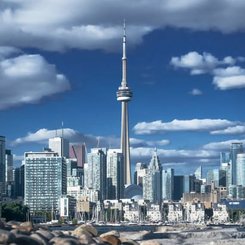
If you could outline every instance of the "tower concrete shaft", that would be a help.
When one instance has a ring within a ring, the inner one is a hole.
[[[128,86],[127,84],[126,77],[126,68],[127,64],[126,51],[126,32],[125,23],[124,25],[123,46],[122,67],[122,80],[121,85],[118,90],[117,93],[117,100],[121,102],[122,106],[121,111],[122,109],[121,120],[121,148],[123,155],[124,159],[123,164],[124,162],[124,184],[129,185],[131,184],[131,170],[130,153],[130,149],[128,123],[128,102],[131,100],[132,96],[132,92]]]

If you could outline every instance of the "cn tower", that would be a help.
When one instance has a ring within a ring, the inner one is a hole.
[[[118,89],[117,94],[117,100],[121,102],[121,148],[124,158],[124,184],[126,185],[130,185],[131,183],[131,172],[130,153],[130,149],[128,123],[128,102],[131,100],[132,96],[132,92],[128,86],[126,78],[127,59],[126,56],[126,28],[125,23],[124,21],[124,25],[123,46],[122,67],[122,80],[121,85]]]

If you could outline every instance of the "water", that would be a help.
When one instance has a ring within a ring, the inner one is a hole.
[[[93,225],[97,230],[99,234],[105,233],[110,231],[113,230],[120,232],[137,232],[145,230],[148,231],[154,232],[158,226],[159,225],[140,225],[134,224],[136,225],[118,225],[120,226],[114,225]],[[64,225],[60,226],[49,226],[49,229],[52,230],[58,230],[71,231],[75,229],[75,228],[79,226],[67,225]]]

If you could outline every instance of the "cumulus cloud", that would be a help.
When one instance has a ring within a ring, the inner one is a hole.
[[[76,130],[69,128],[64,128],[63,131],[63,137],[73,144],[86,142],[87,147],[91,148],[92,147],[107,147],[111,146],[115,147],[119,147],[120,142],[119,138],[118,138],[111,136],[106,137],[102,136],[96,136],[88,134],[83,134]],[[62,133],[61,129],[57,130],[51,130],[45,128],[41,129],[40,129],[35,132],[30,132],[25,136],[15,139],[12,143],[13,147],[21,144],[32,143],[47,144],[49,138],[54,138],[57,134],[59,137]]]
[[[151,122],[140,122],[135,125],[133,129],[136,134],[150,134],[162,132],[173,131],[210,131],[227,128],[227,127],[235,125],[237,123],[224,119],[200,119],[182,120],[174,119],[173,121],[169,122],[164,122],[160,120],[155,121]]]
[[[5,58],[7,56],[12,55],[18,51],[17,49],[8,47],[0,47],[0,52],[0,110],[19,105],[24,104],[30,103],[34,103],[38,102],[45,97],[50,96],[57,93],[63,92],[70,89],[70,83],[64,75],[57,72],[55,65],[49,64],[41,55],[35,54],[34,55],[22,54],[18,56]]]
[[[203,94],[201,90],[196,88],[195,88],[191,90],[190,93],[191,95],[195,96],[202,95]]]
[[[221,90],[233,89],[238,88],[244,88],[245,86],[245,69],[242,68],[238,66],[231,66],[233,67],[221,68],[215,69],[214,72],[215,75],[213,79],[213,82],[216,86],[218,88]]]
[[[219,60],[212,55],[208,53],[199,54],[198,52],[192,51],[180,57],[172,57],[170,63],[172,65],[177,68],[183,68],[190,69],[190,73],[193,75],[201,74],[206,73],[216,67],[219,62]]]
[[[34,47],[49,50],[63,50],[69,48],[98,49],[108,49],[115,46],[121,36],[121,22],[125,17],[129,25],[128,31],[131,44],[139,43],[144,35],[155,29],[168,27],[187,28],[194,30],[216,30],[227,33],[237,31],[244,31],[245,27],[245,19],[244,15],[245,3],[242,1],[225,1],[221,0],[213,1],[202,1],[182,0],[178,1],[166,0],[154,0],[150,1],[140,0],[136,2],[127,0],[121,2],[110,0],[105,1],[87,0],[82,1],[78,0],[45,0],[39,1],[27,0],[23,1],[15,0],[8,1],[4,0],[0,2],[0,45],[10,45],[18,47]]]
[[[233,66],[237,62],[244,62],[244,57],[239,57],[235,58],[228,56],[220,60],[212,55],[213,54],[207,53],[200,54],[194,51],[179,57],[172,57],[170,63],[172,65],[176,68],[182,68],[190,70],[190,74],[193,75],[205,74],[206,73],[213,75],[213,83],[218,89],[223,90],[241,88],[245,88],[245,70],[239,66]]]
[[[234,65],[236,62],[238,60],[230,56],[225,57],[223,60],[220,60],[211,54],[205,52],[202,54],[197,53],[199,52],[193,51],[179,57],[172,57],[170,61],[170,64],[177,68],[182,68],[189,69],[192,76],[193,75],[197,75],[207,73],[212,73],[215,68],[220,65]]]

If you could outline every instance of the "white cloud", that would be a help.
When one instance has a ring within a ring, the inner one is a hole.
[[[164,122],[160,120],[155,121],[151,122],[140,122],[135,125],[133,129],[136,134],[150,134],[162,132],[173,131],[211,131],[221,129],[223,129],[227,127],[235,125],[237,123],[228,120],[222,119],[200,119],[182,120],[174,119],[173,121],[169,122]]]
[[[57,72],[55,65],[50,64],[40,55],[31,55],[23,54],[18,56],[9,58],[0,58],[0,110],[28,103],[34,103],[38,102],[45,97],[50,96],[57,93],[63,92],[70,89],[70,83],[64,75]],[[12,54],[18,50],[5,49],[4,56]]]
[[[136,147],[150,147],[148,146],[152,147],[165,146],[170,144],[170,141],[166,139],[153,141],[148,141],[141,139],[134,138],[130,138],[130,145],[135,148]]]
[[[68,139],[70,143],[81,143],[85,142],[88,147],[110,147],[108,146],[115,147],[119,147],[120,139],[112,136],[102,137],[104,136],[96,136],[87,134],[83,134],[76,130],[69,128],[64,128],[63,130],[63,134],[64,138]],[[25,136],[15,139],[12,143],[13,146],[21,145],[22,144],[31,143],[46,144],[48,143],[48,139],[56,136],[56,135],[60,136],[62,133],[61,129],[57,130],[51,130],[45,128],[41,129],[40,129],[35,132],[30,132]]]
[[[201,90],[196,88],[195,88],[191,90],[190,93],[191,95],[195,96],[202,95],[203,94]]]
[[[206,73],[216,67],[219,62],[217,58],[216,58],[212,55],[208,53],[199,54],[198,52],[192,51],[180,57],[172,57],[170,63],[172,65],[175,67],[190,69],[192,75],[203,74],[201,73]]]
[[[223,134],[232,134],[230,135],[239,134],[245,134],[245,126],[243,125],[235,125],[237,126],[230,127],[220,130],[211,131],[210,134],[218,135]]]
[[[230,140],[218,142],[212,142],[205,145],[203,147],[204,150],[208,150],[208,151],[210,150],[219,152],[222,151],[229,151],[230,147],[232,143],[241,143],[245,144],[245,140],[241,140],[233,139],[234,140]]]
[[[157,151],[162,163],[180,163],[184,162],[193,163],[198,163],[203,162],[204,159],[207,162],[211,162],[218,159],[219,154],[217,152],[210,149],[206,150],[207,149],[188,150],[180,149],[181,150],[173,149],[159,149],[158,147]],[[152,155],[154,149],[151,147],[138,147],[134,148],[131,148],[131,155],[133,159],[143,159],[147,161],[149,161]]]
[[[215,1],[207,0],[196,1],[190,0],[181,0],[177,1],[167,0],[154,0],[150,1],[140,0],[136,2],[130,0],[120,1],[106,0],[108,1],[84,0],[44,0],[40,1],[26,0],[24,1],[14,0],[8,1],[4,0],[0,2],[0,45],[9,45],[19,47],[35,47],[50,50],[63,50],[69,48],[98,49],[107,49],[115,47],[118,40],[121,36],[121,21],[126,18],[129,28],[130,44],[139,43],[144,35],[155,29],[168,27],[187,28],[195,30],[217,30],[227,33],[237,31],[243,31],[245,28],[245,18],[244,13],[245,5],[244,1],[227,1],[219,0]]]
[[[238,60],[230,56],[225,57],[223,60],[220,60],[212,55],[212,54],[204,52],[205,53],[201,54],[197,53],[199,52],[193,51],[179,57],[172,57],[170,63],[172,65],[177,68],[181,68],[190,69],[191,76],[192,75],[197,75],[207,73],[212,73],[215,68],[220,65],[234,65],[236,62]]]
[[[219,60],[211,54],[207,53],[199,54],[198,52],[192,51],[180,57],[172,57],[170,63],[172,65],[177,68],[182,68],[189,69],[191,75],[197,75],[207,73],[213,75],[213,83],[217,88],[221,90],[225,90],[239,88],[245,88],[245,69],[238,66],[233,66],[237,62],[243,62],[245,57],[234,58],[230,56],[225,57],[223,60]],[[229,66],[224,68],[223,66]]]
[[[240,75],[240,76],[222,77],[214,77],[213,83],[221,90],[235,89],[240,88],[245,88],[245,75]]]

